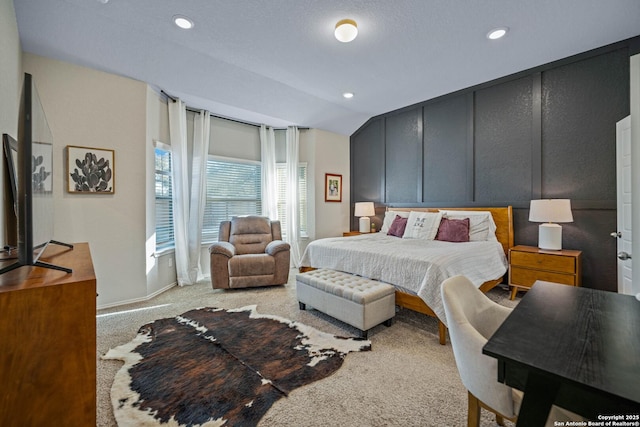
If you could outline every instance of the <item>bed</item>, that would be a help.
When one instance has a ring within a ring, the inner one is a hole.
[[[301,271],[319,268],[338,270],[389,283],[396,287],[396,305],[438,318],[440,344],[444,344],[446,339],[446,323],[440,295],[440,285],[443,280],[456,274],[465,274],[481,291],[486,292],[501,282],[508,269],[507,259],[508,251],[513,245],[513,229],[512,206],[501,207],[449,208],[389,207],[385,215],[385,224],[380,232],[354,236],[320,239],[312,242],[307,246],[301,261]],[[488,211],[493,222],[489,240],[480,239],[466,243],[457,243],[419,238],[409,239],[387,235],[388,220],[397,214],[404,216],[425,213],[436,213],[440,211],[445,212],[444,217],[457,218],[470,217],[472,222]]]

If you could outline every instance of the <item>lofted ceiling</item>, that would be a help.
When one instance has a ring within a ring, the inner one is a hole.
[[[136,79],[184,100],[190,107],[209,110],[215,115],[279,127],[294,125],[321,129],[348,136],[373,116],[615,42],[640,35],[640,0],[165,0],[14,0],[20,38],[23,51]],[[340,43],[332,36],[336,21],[345,18],[352,18],[358,23],[359,36],[351,43]],[[173,15],[186,15],[196,23],[192,30],[183,30],[173,25]],[[493,41],[485,37],[490,29],[503,26],[510,27],[506,37]],[[341,97],[346,90],[355,94],[351,100]]]

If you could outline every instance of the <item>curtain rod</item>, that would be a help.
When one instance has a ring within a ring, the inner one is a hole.
[[[227,117],[210,114],[212,118],[213,117],[241,124],[249,125],[257,127],[261,127],[261,124],[253,123]],[[161,93],[165,95],[169,99],[173,102],[177,102],[177,98],[170,95],[161,89]],[[201,110],[197,110],[191,107],[186,107],[186,110],[200,115]],[[288,128],[278,128],[274,127],[273,130],[285,130]],[[299,130],[308,130],[308,127],[298,127]]]

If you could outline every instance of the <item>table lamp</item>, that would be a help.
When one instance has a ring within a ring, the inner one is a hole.
[[[362,233],[370,233],[370,217],[375,215],[374,202],[355,202],[354,216],[360,217],[359,222],[359,231]]]
[[[539,226],[539,238],[538,246],[540,249],[553,250],[562,250],[562,228],[558,223],[562,223],[573,222],[570,201],[569,199],[542,199],[540,200],[531,200],[530,206],[529,219],[530,222],[542,222]]]

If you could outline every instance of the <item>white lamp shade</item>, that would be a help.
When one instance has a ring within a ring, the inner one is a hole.
[[[356,37],[358,33],[357,25],[355,21],[350,19],[344,19],[339,21],[336,25],[334,34],[337,40],[341,42],[345,43],[353,41]]]
[[[562,223],[573,222],[573,218],[569,199],[543,199],[539,200],[531,200],[530,206],[529,219],[530,222],[539,222]]]
[[[355,202],[354,216],[359,217],[365,217],[374,216],[375,214],[374,203],[372,202],[357,202],[356,204]]]

